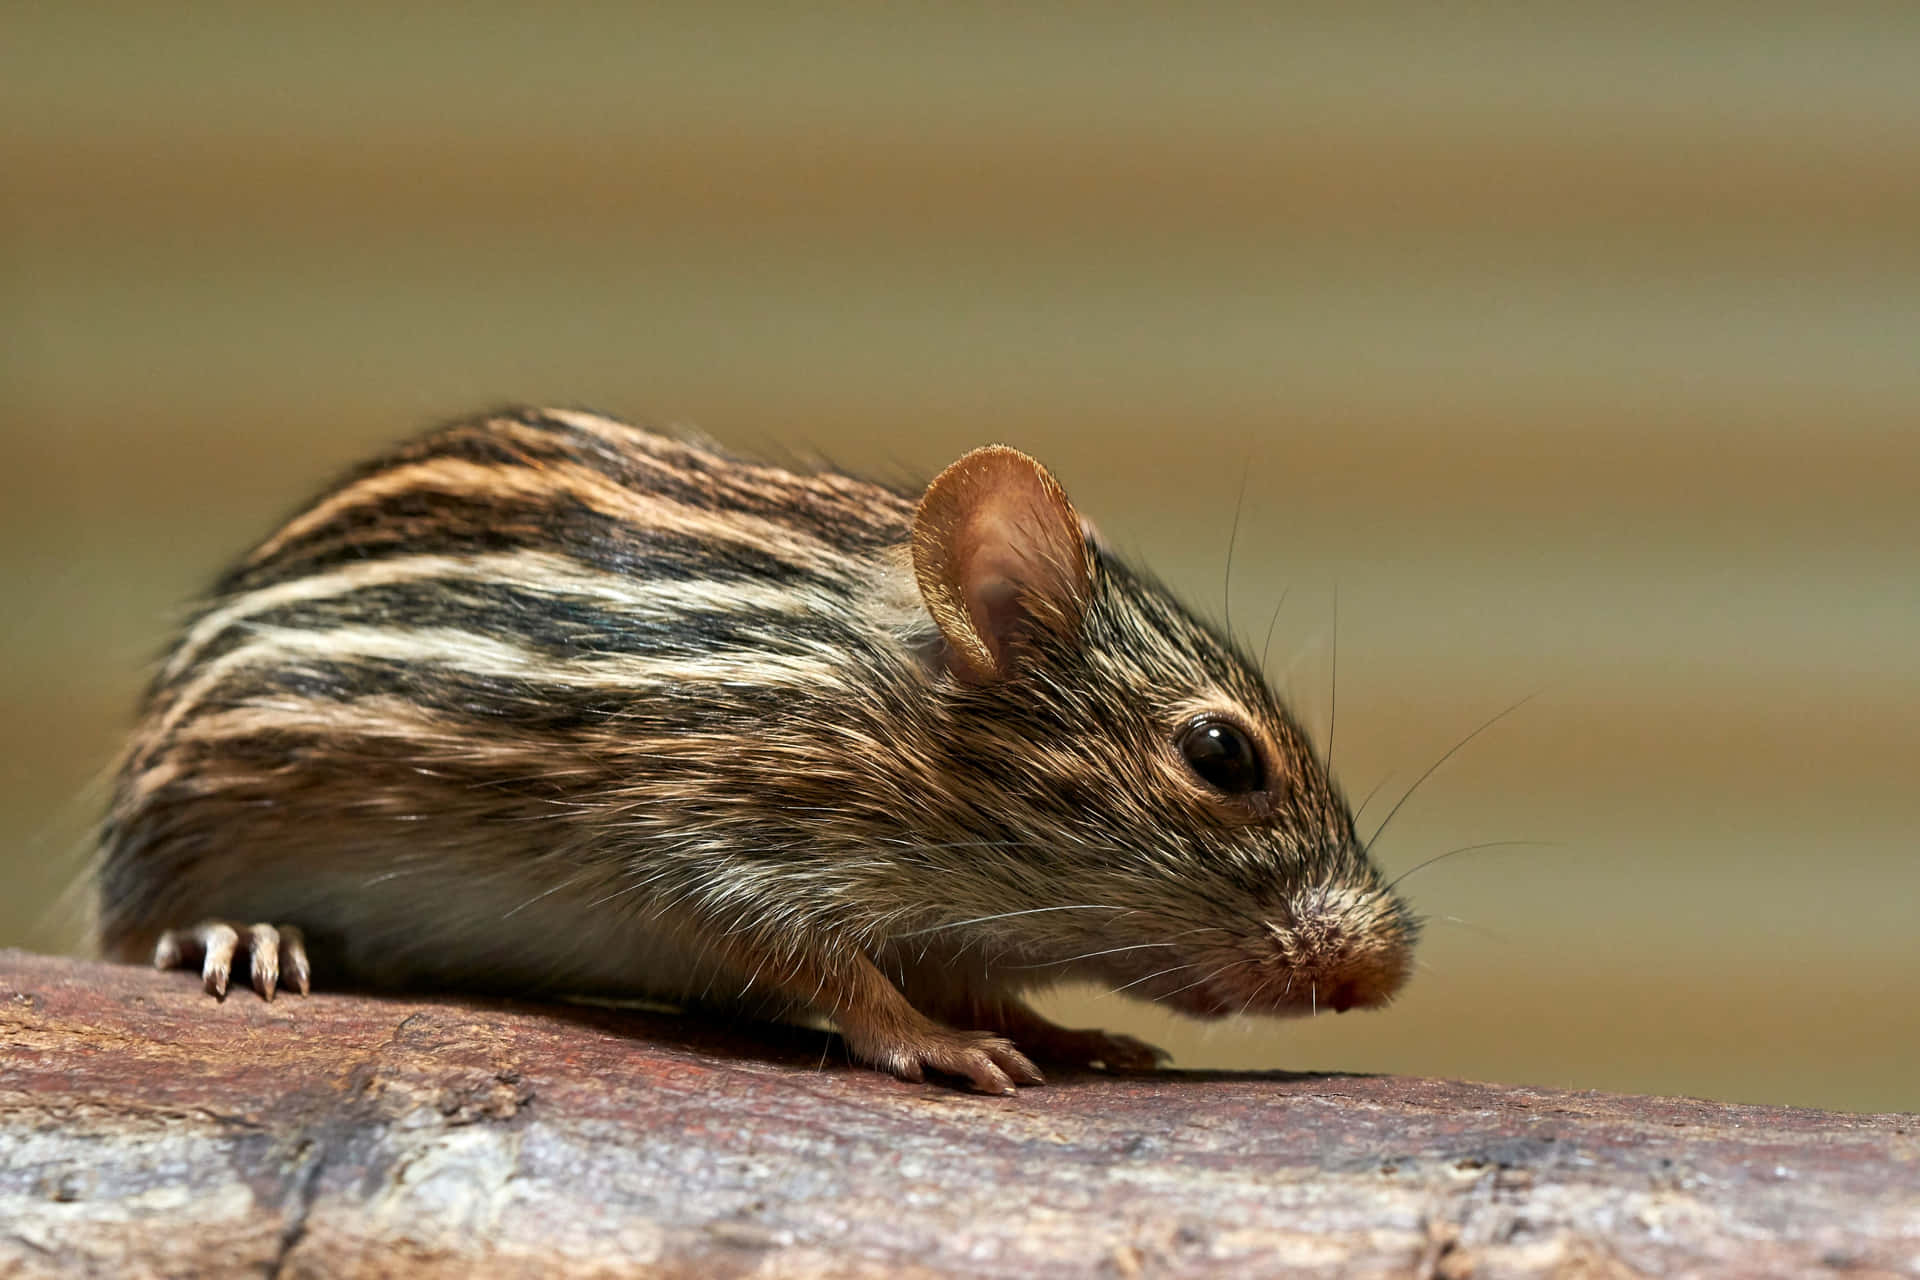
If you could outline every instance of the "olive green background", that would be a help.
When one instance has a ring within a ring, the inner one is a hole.
[[[1503,705],[1538,694],[1447,762],[1403,809],[1377,851],[1391,871],[1484,840],[1553,842],[1455,856],[1406,882],[1432,923],[1416,982],[1389,1012],[1200,1028],[1113,997],[1067,997],[1068,1013],[1167,1040],[1184,1064],[1380,1070],[1878,1109],[1920,1109],[1920,552],[1920,6],[1671,6],[1196,8],[410,7],[0,6],[0,944],[72,945],[73,913],[56,908],[140,680],[184,598],[341,463],[428,422],[506,399],[588,404],[642,419],[692,422],[743,448],[816,447],[854,468],[929,473],[974,443],[1007,439],[1045,458],[1104,530],[1217,615],[1230,583],[1232,623],[1259,642],[1279,600],[1272,673],[1313,724],[1327,723],[1337,615],[1337,768],[1373,822],[1422,770]]]

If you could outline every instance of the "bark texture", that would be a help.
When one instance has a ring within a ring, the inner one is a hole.
[[[1363,1276],[1920,1275],[1920,1116],[1858,1115],[1388,1077],[1172,1072],[1124,1077],[1074,1074],[1011,1099],[989,1099],[849,1068],[831,1037],[636,1012],[448,1000],[284,995],[270,1005],[243,991],[216,1005],[190,977],[0,951],[0,1275],[1082,1276],[1239,1275]]]

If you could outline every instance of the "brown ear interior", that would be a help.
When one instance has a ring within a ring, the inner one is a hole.
[[[1010,672],[1014,644],[1023,627],[1040,626],[1069,634],[1082,620],[1089,592],[1090,571],[1081,520],[1057,482],[1035,459],[1006,446],[988,446],[968,453],[935,478],[918,506],[911,545],[922,598],[949,644],[957,674],[974,682],[1002,678]]]

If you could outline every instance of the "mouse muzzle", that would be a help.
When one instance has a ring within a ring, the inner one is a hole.
[[[1210,965],[1205,980],[1160,995],[1161,1000],[1196,1016],[1215,1018],[1244,1013],[1277,1016],[1313,1015],[1326,1008],[1338,1012],[1385,1006],[1409,977],[1417,924],[1401,900],[1381,889],[1328,885],[1304,889],[1271,908],[1257,930],[1241,941],[1233,956]]]

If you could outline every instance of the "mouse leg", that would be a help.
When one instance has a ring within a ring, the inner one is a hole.
[[[154,950],[153,963],[160,970],[200,965],[205,991],[223,1000],[227,992],[231,967],[237,951],[244,949],[249,958],[251,984],[265,1000],[272,1000],[284,973],[288,984],[304,996],[310,991],[310,967],[302,931],[293,925],[245,924],[210,919],[187,929],[169,930],[162,934]]]
[[[1167,1051],[1130,1036],[1093,1029],[1073,1029],[1062,1027],[1045,1018],[1016,996],[1000,999],[988,1020],[971,1024],[996,1030],[1019,1044],[1040,1060],[1083,1066],[1099,1065],[1110,1071],[1151,1070],[1166,1063],[1170,1057]]]
[[[1044,1017],[1015,995],[963,996],[944,1000],[918,991],[919,984],[908,983],[915,1002],[954,1024],[996,1033],[1010,1039],[1037,1060],[1076,1066],[1099,1065],[1110,1071],[1150,1070],[1167,1062],[1168,1052],[1130,1036],[1091,1029],[1067,1029]]]
[[[738,937],[721,944],[728,967],[753,977],[750,986],[773,989],[797,1006],[832,1020],[856,1059],[908,1081],[921,1082],[929,1070],[966,1079],[976,1092],[1012,1095],[1018,1085],[1040,1085],[1045,1079],[1036,1066],[1006,1038],[984,1030],[958,1030],[924,1015],[866,956],[856,950],[845,956],[809,950],[797,956],[788,951],[768,955]]]

